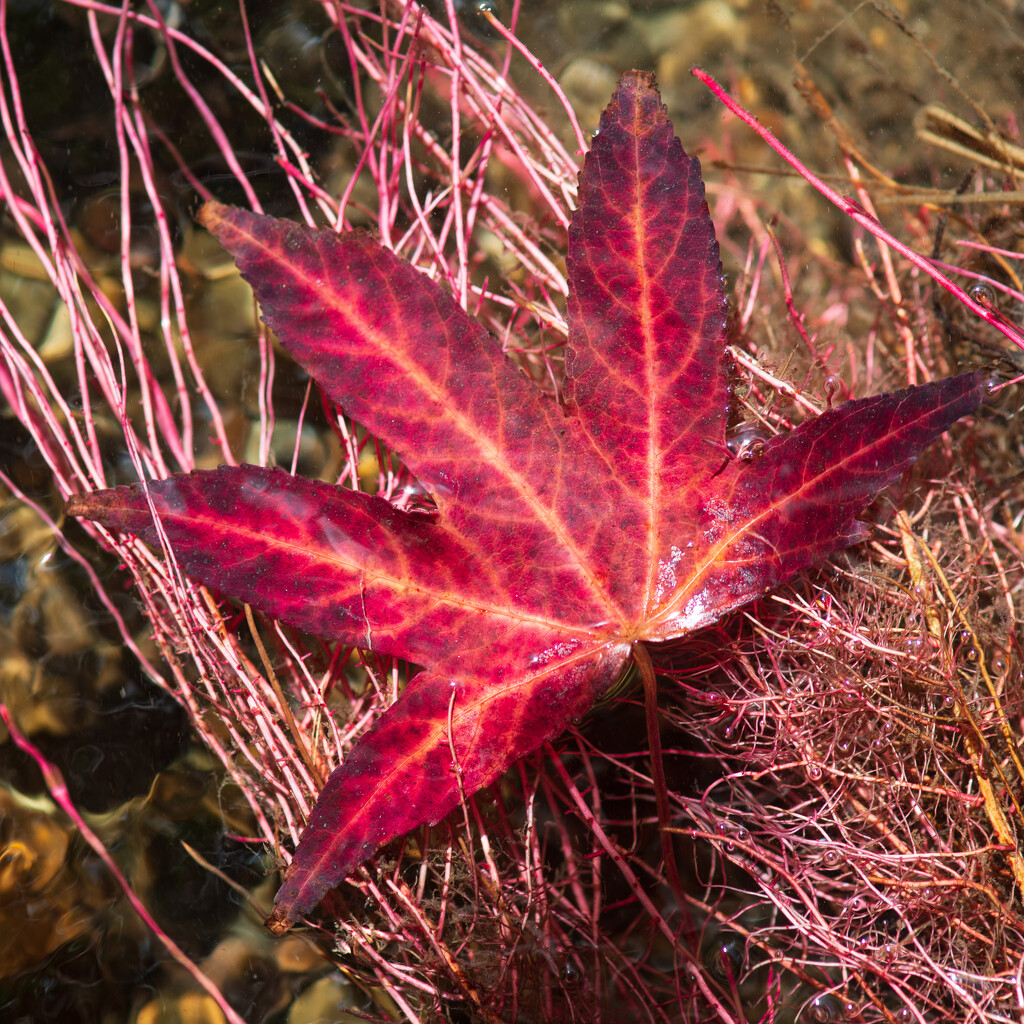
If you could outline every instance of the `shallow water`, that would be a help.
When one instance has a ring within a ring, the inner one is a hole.
[[[812,167],[824,173],[841,172],[834,136],[793,85],[797,62],[832,108],[832,127],[869,161],[908,189],[956,189],[972,166],[971,157],[924,145],[915,135],[914,118],[929,103],[940,102],[974,125],[985,119],[1012,136],[1022,103],[1024,24],[1009,5],[909,2],[894,5],[782,4],[704,0],[696,3],[526,3],[521,33],[564,86],[586,131],[593,130],[621,69],[653,68],[684,146],[700,151],[731,285],[743,277],[752,220],[779,217],[779,233],[799,270],[797,297],[820,311],[830,294],[847,302],[831,337],[863,327],[868,317],[847,285],[852,242],[850,226],[718,107],[688,72],[696,62],[717,76]],[[8,495],[0,509],[0,696],[23,730],[65,775],[71,797],[123,866],[159,923],[218,982],[246,1021],[342,1021],[345,1007],[383,1016],[388,1002],[335,970],[298,938],[273,943],[230,880],[268,907],[274,884],[262,845],[243,841],[254,832],[248,810],[171,698],[143,675],[79,566],[59,551],[47,526],[32,509]],[[0,1016],[10,1021],[219,1021],[221,1011],[184,976],[129,908],[114,882],[49,799],[36,766],[7,741],[0,749]],[[26,111],[61,203],[99,277],[118,269],[117,148],[110,131],[109,102],[82,15],[58,4],[24,3],[12,10],[7,26],[29,102]],[[322,116],[344,97],[350,71],[316,4],[249,4],[252,28],[284,94]],[[199,291],[189,314],[201,325],[199,353],[239,453],[252,459],[251,424],[257,415],[251,302],[234,281]],[[54,375],[73,394],[76,373],[58,306],[21,245],[6,245],[0,255],[0,292]],[[243,199],[180,113],[167,54],[141,33],[135,61],[147,70],[147,110],[202,181],[226,201]],[[9,409],[0,409],[0,470],[54,518],[61,512],[46,465]],[[157,657],[148,626],[115,563],[71,523],[69,534],[90,559],[147,656]],[[231,5],[198,3],[166,10],[244,65],[241,30]],[[244,123],[236,125],[250,181],[271,212],[288,206],[285,184],[254,120],[250,150]],[[305,384],[287,363],[279,386],[280,461],[291,457]],[[154,239],[142,232],[133,239],[141,318],[159,318],[150,279]],[[345,176],[345,154],[296,118],[296,131],[330,182]],[[186,177],[168,168],[159,182],[167,207],[184,228],[196,208],[196,195]],[[298,466],[319,472],[340,458],[335,438],[306,425]],[[113,445],[117,424],[99,424],[114,478],[132,478]],[[912,202],[892,189],[882,217],[898,217]],[[218,82],[196,77],[212,106],[227,102]],[[540,107],[548,104],[542,83],[519,74]],[[197,443],[206,464],[217,460],[200,426]],[[486,31],[469,11],[466,25],[486,41]],[[185,850],[185,843],[222,874],[213,874]]]

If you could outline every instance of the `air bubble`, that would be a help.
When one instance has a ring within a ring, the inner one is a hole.
[[[745,952],[743,943],[737,936],[728,936],[714,940],[703,952],[702,959],[709,973],[720,980],[733,981],[739,978],[745,961]]]
[[[947,693],[947,694],[943,696],[942,702],[945,708],[952,708],[956,701],[955,695]]]
[[[841,854],[834,848],[831,847],[826,849],[822,855],[822,865],[830,869],[837,867],[841,861]]]
[[[742,461],[752,461],[762,456],[764,452],[764,441],[760,439],[754,439],[744,444],[737,453],[737,457]]]
[[[994,288],[987,284],[978,282],[970,287],[969,294],[971,299],[978,304],[986,308],[990,308],[994,306],[996,302],[996,292]]]
[[[807,1006],[806,1010],[801,1016],[801,1024],[806,1020],[810,1024],[828,1024],[844,1020],[844,1007],[841,1001],[832,994],[823,994],[814,998]]]
[[[726,446],[735,457],[743,461],[752,461],[763,454],[765,445],[767,439],[760,425],[755,422],[748,422],[740,425],[726,441]]]
[[[736,840],[739,842],[744,843],[748,842],[750,838],[749,832],[744,827],[738,827],[735,831],[734,835]]]
[[[807,769],[807,776],[813,781],[818,781],[822,778],[823,774],[821,766],[817,764],[810,764]]]
[[[570,960],[566,960],[562,965],[560,971],[561,982],[564,988],[572,990],[579,987],[583,978],[583,974],[579,967]]]

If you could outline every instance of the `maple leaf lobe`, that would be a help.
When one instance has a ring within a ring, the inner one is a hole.
[[[229,467],[79,496],[68,509],[158,545],[166,538],[186,573],[301,629],[425,665],[331,774],[308,821],[267,923],[280,933],[389,839],[440,817],[587,711],[616,679],[635,642],[673,639],[710,623],[864,533],[854,518],[936,435],[984,400],[986,376],[976,373],[846,404],[765,443],[759,458],[722,463],[727,397],[724,368],[725,300],[719,253],[697,162],[683,153],[651,77],[637,72],[622,77],[580,176],[580,201],[568,234],[569,325],[563,410],[506,357],[499,344],[440,287],[364,233],[337,234],[208,203],[200,219],[231,252],[283,345],[345,411],[399,454],[436,501],[437,514],[406,513],[380,498],[254,466]]]

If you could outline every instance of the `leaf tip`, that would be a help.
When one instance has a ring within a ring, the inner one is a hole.
[[[198,223],[212,233],[216,233],[217,228],[224,218],[224,214],[227,209],[225,205],[213,200],[209,200],[203,204],[196,216]]]
[[[655,74],[650,71],[634,69],[621,74],[610,102],[602,116],[602,123],[606,118],[610,121],[620,115],[620,107],[624,100],[628,107],[650,101],[658,108],[662,108],[661,97]],[[667,108],[665,114],[667,120]],[[602,124],[602,129],[606,126]]]
[[[68,499],[65,505],[65,511],[67,515],[74,517],[88,517],[89,511],[89,495],[73,494]]]
[[[291,868],[285,872],[285,878],[274,899],[274,909],[265,921],[265,925],[274,935],[281,936],[290,930],[302,914],[307,913],[317,905],[327,889],[326,885],[315,887],[316,891],[310,894],[305,883],[297,883],[292,876],[295,865],[294,860]]]
[[[265,919],[265,924],[269,931],[276,936],[280,937],[288,932],[294,924],[294,920],[290,914],[281,907],[276,907],[272,913]]]

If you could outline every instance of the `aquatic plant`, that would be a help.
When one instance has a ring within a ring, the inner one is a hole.
[[[650,75],[623,75],[581,172],[579,202],[569,229],[568,340],[561,403],[540,391],[444,290],[362,232],[340,235],[209,203],[199,219],[231,253],[259,299],[264,321],[333,401],[400,456],[432,504],[415,513],[348,488],[317,486],[293,475],[245,465],[72,496],[67,511],[171,551],[184,573],[308,633],[426,665],[325,782],[277,899],[270,926],[282,933],[390,838],[444,815],[589,710],[633,661],[656,702],[648,644],[681,639],[768,592],[834,550],[866,539],[868,530],[853,517],[901,474],[927,444],[983,401],[993,383],[984,370],[843,404],[732,458],[726,445],[725,299],[721,263],[697,162],[682,152]]]
[[[524,761],[440,825],[394,844],[325,903],[319,940],[371,993],[382,1017],[426,1021],[466,1009],[480,1019],[603,1019],[998,1020],[1020,1001],[1014,969],[1024,944],[1011,889],[1020,882],[1015,736],[1020,684],[1013,627],[1020,558],[1008,491],[981,501],[982,464],[966,440],[958,458],[947,440],[918,468],[914,486],[891,490],[873,544],[691,640],[684,657],[663,651],[659,711],[666,786],[658,793],[640,698],[630,694]],[[152,153],[162,146],[199,197],[220,195],[147,119],[131,43],[152,31],[247,205],[261,206],[224,120],[191,84],[182,53],[207,64],[267,126],[288,191],[303,220],[346,228],[371,222],[380,240],[444,283],[459,306],[478,315],[535,376],[558,380],[566,281],[559,265],[575,189],[576,161],[507,79],[512,50],[484,56],[453,19],[446,24],[405,3],[374,14],[341,4],[326,7],[351,61],[350,110],[323,123],[344,139],[353,173],[343,188],[324,187],[272,101],[273,82],[250,47],[254,87],[158,14],[84,5],[111,91],[121,166],[115,270],[96,272],[50,191],[18,99],[18,69],[5,34],[4,128],[19,163],[0,180],[10,222],[65,305],[74,373],[61,380],[5,303],[0,384],[8,404],[33,429],[60,496],[225,463],[272,460],[422,510],[425,497],[407,468],[331,403],[297,402],[282,445],[281,357],[258,327],[250,440],[207,382],[218,358],[197,331],[188,273],[205,294],[235,280],[182,218],[186,239],[175,244]],[[399,694],[409,667],[397,660],[311,637],[232,605],[189,580],[169,547],[96,531],[134,577],[164,661],[160,665],[124,630],[154,679],[174,691],[249,802],[261,842],[293,848],[322,780]],[[768,361],[755,345],[757,295],[767,293],[768,237],[753,255],[728,331],[737,395],[728,441],[751,458],[841,392],[873,393],[894,364],[876,347],[848,362],[861,377],[846,381],[793,306],[792,333],[811,366],[805,379]],[[904,346],[905,384],[945,375],[949,361],[922,299],[905,300],[883,249],[885,275],[868,275]],[[141,271],[139,188],[151,207],[153,279]],[[310,457],[305,422],[316,417],[335,431],[337,446]],[[682,883],[672,892],[661,870],[667,834]],[[59,538],[77,557],[82,534],[54,521]],[[873,222],[867,189],[857,184],[857,213]],[[487,171],[529,210],[513,212]],[[439,97],[447,103],[444,125],[428,109]],[[477,243],[494,255],[484,274]]]

